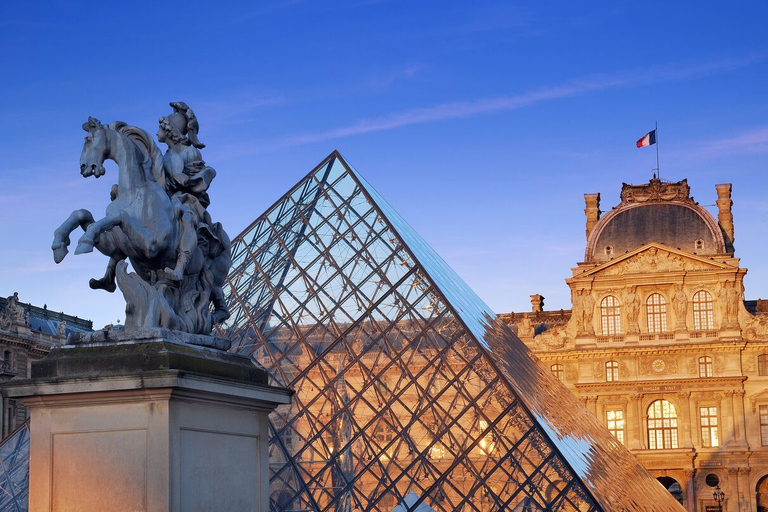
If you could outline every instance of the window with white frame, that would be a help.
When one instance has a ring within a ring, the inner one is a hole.
[[[712,358],[708,356],[703,356],[698,359],[699,365],[699,377],[713,377],[713,365]]]
[[[606,411],[606,426],[611,433],[619,442],[624,443],[625,422],[624,411],[622,408],[608,408]]]
[[[605,363],[606,382],[615,382],[619,380],[619,367],[618,362],[614,361],[609,361]]]
[[[552,374],[562,382],[564,382],[564,366],[561,364],[555,364],[551,365],[551,370]]]
[[[768,376],[768,354],[762,354],[757,356],[758,368],[758,376]]]
[[[667,331],[667,305],[666,300],[660,293],[653,293],[646,299],[646,309],[648,332],[651,333],[661,333]]]
[[[700,413],[701,443],[703,447],[719,447],[719,431],[718,424],[717,407],[713,406],[699,407]]]
[[[605,336],[613,336],[621,333],[621,319],[620,304],[618,300],[615,296],[606,296],[601,300],[600,307],[602,334]]]
[[[692,304],[693,311],[694,329],[697,330],[710,330],[714,329],[714,308],[712,295],[706,291],[702,290],[694,293]]]
[[[759,408],[760,428],[761,438],[761,446],[768,446],[768,405],[760,405]]]
[[[666,400],[662,399],[654,401],[650,404],[647,410],[648,444],[650,449],[663,449],[678,448],[678,419],[676,409],[673,404]]]

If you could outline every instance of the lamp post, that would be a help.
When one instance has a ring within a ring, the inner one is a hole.
[[[725,494],[721,489],[719,485],[717,485],[715,490],[713,493],[713,497],[716,502],[717,502],[718,506],[719,512],[723,512],[722,503],[725,498]]]

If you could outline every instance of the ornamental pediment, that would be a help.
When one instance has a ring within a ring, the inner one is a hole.
[[[726,269],[733,268],[727,264],[704,258],[656,243],[650,243],[619,258],[609,261],[580,275],[601,275],[605,276],[675,271],[696,271]]]

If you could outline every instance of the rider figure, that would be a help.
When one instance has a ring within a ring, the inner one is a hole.
[[[206,146],[198,140],[197,134],[199,127],[196,116],[184,102],[171,102],[174,112],[168,116],[159,118],[160,128],[158,132],[158,141],[167,143],[168,149],[163,158],[163,163],[167,187],[179,215],[181,227],[181,235],[175,268],[165,268],[166,275],[172,280],[181,281],[188,264],[198,246],[198,233],[201,229],[209,232],[214,238],[216,234],[212,232],[211,219],[206,209],[210,202],[207,190],[216,174],[214,169],[206,165],[199,150]]]

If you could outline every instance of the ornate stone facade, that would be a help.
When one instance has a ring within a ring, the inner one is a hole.
[[[688,182],[666,183],[654,178],[649,184],[638,186],[623,184],[620,203],[602,218],[594,213],[599,203],[599,194],[585,194],[588,238],[584,262],[578,263],[566,281],[573,297],[571,311],[515,313],[501,315],[540,359],[638,458],[690,511],[716,510],[712,494],[715,479],[727,496],[722,509],[731,512],[763,510],[768,504],[768,308],[763,301],[743,301],[745,270],[734,255],[731,185],[717,185],[717,219],[692,200]]]
[[[0,430],[3,438],[22,424],[28,417],[26,408],[19,402],[6,396],[1,382],[13,379],[30,377],[31,362],[47,355],[51,348],[64,342],[67,335],[76,332],[92,331],[92,322],[58,312],[19,302],[18,292],[6,298],[0,298],[0,366],[0,395],[2,402],[2,414],[0,418]]]

